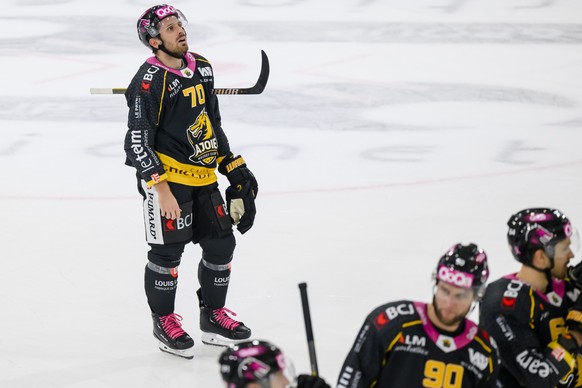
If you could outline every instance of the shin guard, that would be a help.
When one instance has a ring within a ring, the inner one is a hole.
[[[145,269],[144,285],[148,303],[152,312],[161,315],[168,315],[174,312],[175,298],[178,281],[178,267],[168,268],[162,267],[149,261]]]
[[[231,232],[227,237],[223,238],[209,239],[201,241],[200,244],[203,250],[203,255],[198,267],[198,277],[202,292],[202,298],[205,305],[213,309],[224,307],[230,279],[232,257],[235,245],[235,239]]]

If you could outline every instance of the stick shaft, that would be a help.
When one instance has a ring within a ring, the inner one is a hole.
[[[91,88],[90,90],[90,94],[94,95],[101,94],[124,94],[126,90],[125,88]]]
[[[222,95],[231,95],[254,94],[258,94],[262,93],[267,83],[270,71],[270,68],[268,58],[265,52],[261,49],[261,55],[262,57],[260,75],[255,85],[248,88],[215,88],[211,90],[211,94]],[[90,94],[94,95],[107,94],[124,94],[127,89],[125,88],[90,88]]]
[[[319,376],[314,340],[313,332],[310,313],[309,303],[307,293],[307,283],[301,283],[297,286],[299,286],[303,310],[303,314],[304,318],[308,347],[310,360],[311,370],[313,376]]]

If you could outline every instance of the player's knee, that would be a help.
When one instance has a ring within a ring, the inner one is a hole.
[[[177,267],[180,263],[182,254],[184,250],[184,245],[180,244],[174,245],[150,245],[151,249],[148,253],[148,258],[149,262],[162,267],[167,268],[172,268]]]
[[[203,261],[213,264],[221,265],[225,265],[231,262],[236,244],[235,236],[231,233],[223,238],[211,238],[200,241],[200,245],[203,251]]]

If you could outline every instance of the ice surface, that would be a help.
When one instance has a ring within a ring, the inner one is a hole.
[[[254,337],[272,340],[288,353],[301,373],[310,370],[297,283],[307,281],[320,373],[332,384],[366,314],[380,303],[401,299],[430,300],[430,275],[438,257],[454,242],[476,242],[488,252],[493,279],[517,268],[505,243],[505,223],[511,213],[531,205],[561,208],[576,225],[582,223],[582,157],[580,153],[582,121],[582,2],[574,0],[309,0],[226,0],[211,2],[175,1],[189,19],[189,47],[213,61],[217,87],[252,86],[258,75],[261,48],[270,56],[272,74],[264,94],[257,96],[221,96],[223,123],[234,151],[243,155],[260,182],[255,229],[238,239],[227,306],[253,329]],[[216,360],[221,349],[204,346],[199,341],[196,268],[201,253],[197,246],[188,247],[182,262],[176,309],[197,342],[195,360],[182,360],[157,351],[142,285],[146,250],[133,171],[122,164],[127,112],[123,96],[90,96],[90,87],[125,87],[149,53],[137,39],[134,26],[138,16],[153,3],[137,0],[2,0],[0,122],[2,279],[0,285],[0,387],[221,387]]]

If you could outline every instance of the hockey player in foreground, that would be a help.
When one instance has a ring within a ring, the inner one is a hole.
[[[231,223],[237,224],[239,232],[244,233],[252,227],[255,215],[254,201],[258,191],[257,182],[242,157],[233,154],[221,125],[221,119],[217,97],[211,93],[214,83],[212,66],[204,57],[188,51],[185,16],[172,6],[163,4],[148,8],[137,21],[137,30],[140,41],[154,53],[140,68],[129,85],[125,95],[129,109],[127,134],[125,139],[126,163],[137,169],[138,189],[143,197],[144,217],[147,243],[150,247],[145,273],[145,290],[153,321],[154,335],[159,341],[160,349],[187,358],[192,358],[193,340],[181,326],[181,317],[173,312],[178,281],[178,268],[185,245],[191,241],[200,245],[203,253],[198,267],[200,322],[203,343],[225,345],[250,338],[251,329],[231,317],[232,312],[225,308],[235,242]],[[226,191],[228,213],[217,186],[216,168],[231,182]]]
[[[220,371],[227,388],[285,388],[289,387],[306,388],[331,388],[321,377],[300,374],[296,380],[292,362],[287,358],[279,348],[267,341],[253,340],[237,344],[224,351],[219,358]]]
[[[466,317],[481,295],[489,274],[486,254],[474,244],[465,245],[456,244],[441,257],[436,268],[433,301],[429,304],[403,300],[379,306],[368,315],[341,369],[337,387],[342,388],[374,387],[379,388],[418,388],[422,387],[445,388],[496,387],[496,378],[498,370],[498,356],[495,345],[486,332]]]
[[[571,248],[572,240],[577,238],[567,217],[558,210],[546,208],[533,208],[520,211],[509,218],[507,237],[513,257],[522,264],[518,272],[504,276],[489,285],[481,302],[480,321],[499,345],[501,364],[499,379],[504,387],[577,387],[582,385],[577,375],[576,360],[582,341],[582,305],[574,303],[580,294],[575,280],[568,278],[568,263],[574,256]],[[579,265],[572,273],[576,276],[581,269]]]

